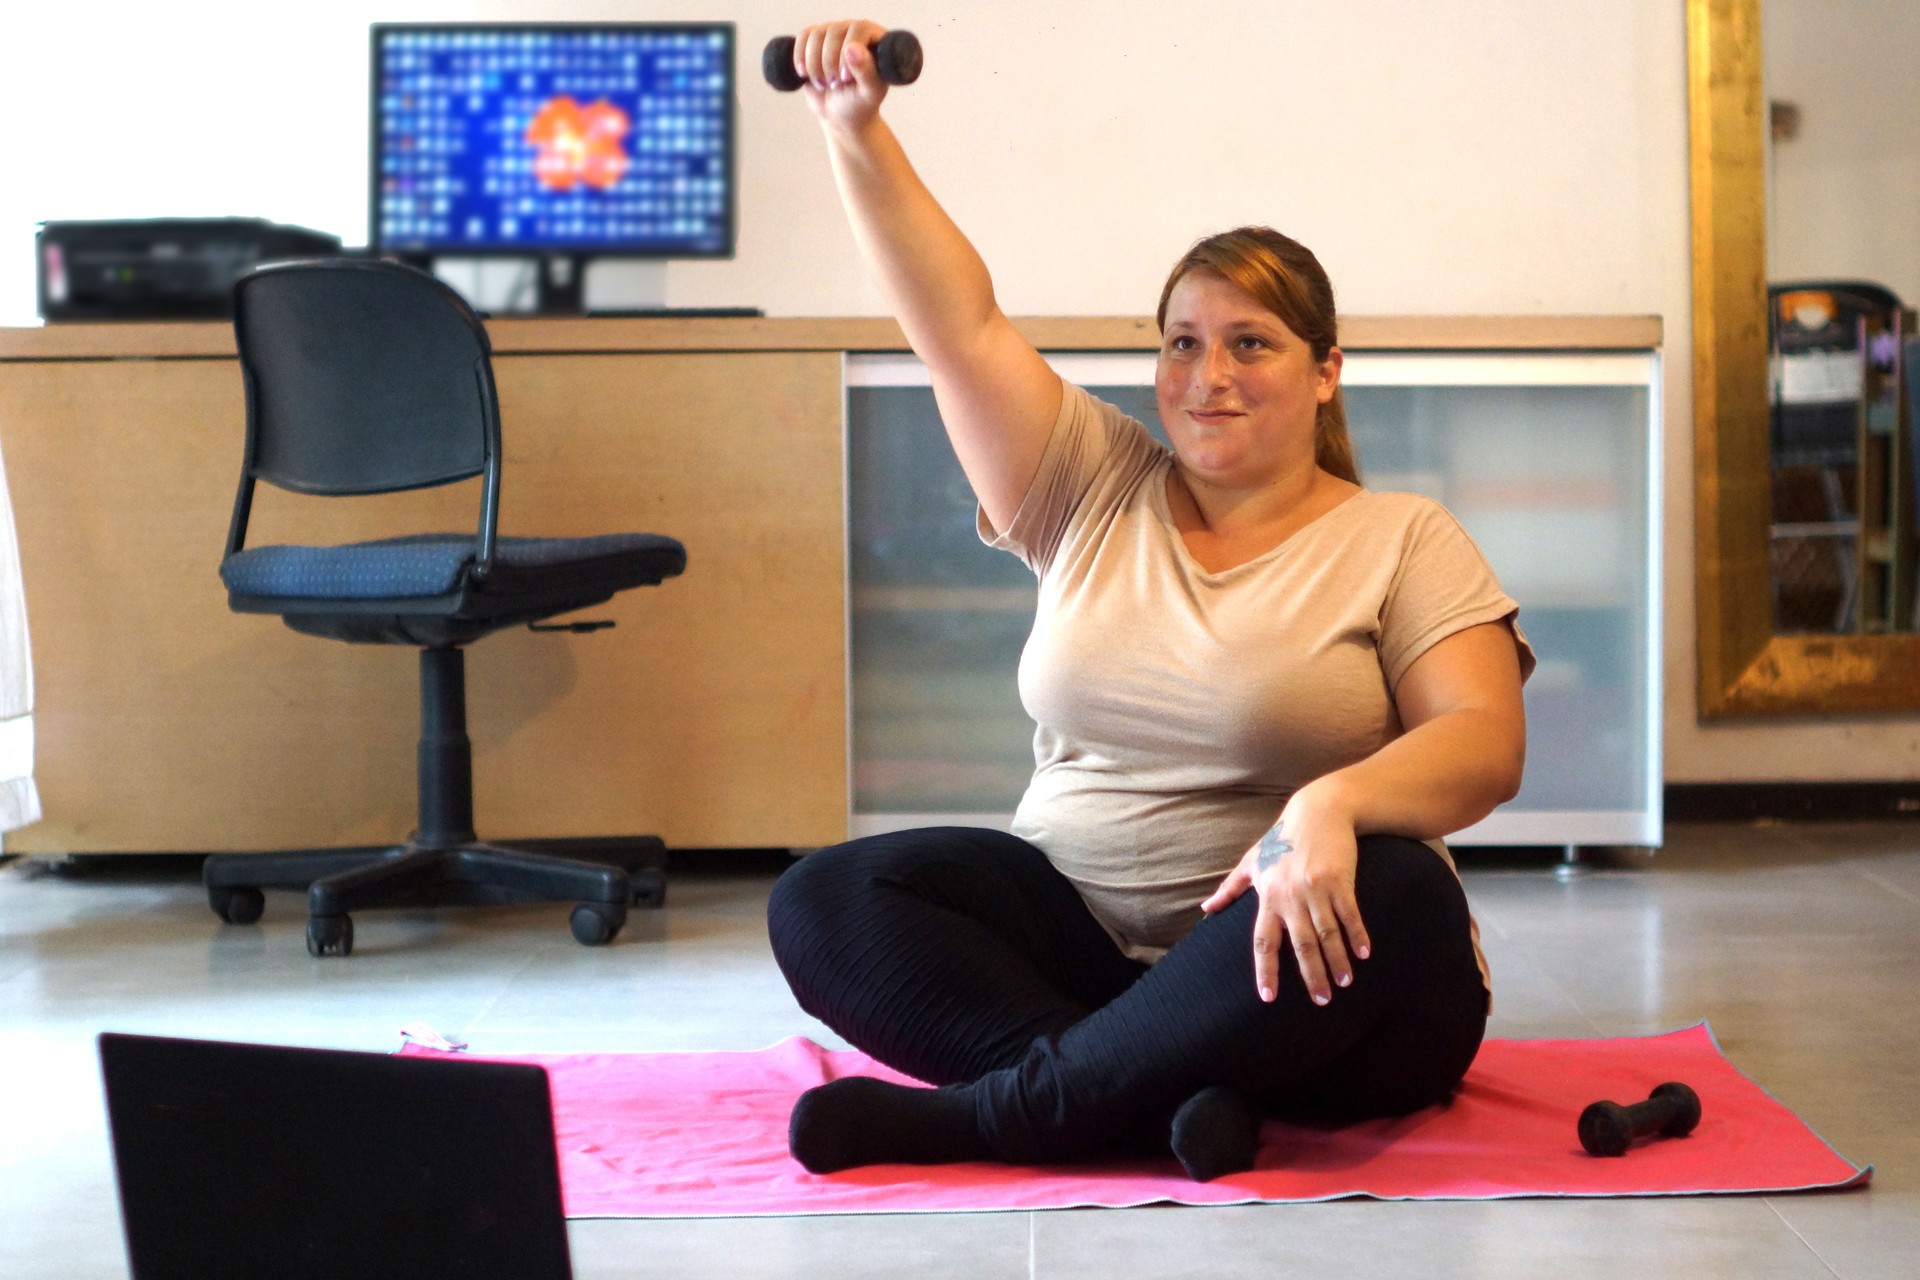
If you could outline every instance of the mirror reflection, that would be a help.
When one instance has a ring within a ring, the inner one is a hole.
[[[1916,630],[1920,555],[1915,513],[1920,479],[1920,398],[1911,391],[1920,374],[1920,347],[1912,305],[1920,296],[1920,120],[1900,90],[1920,41],[1920,7],[1907,0],[1764,0],[1762,40],[1770,126],[1767,181],[1767,224],[1772,596],[1776,634],[1869,634]]]

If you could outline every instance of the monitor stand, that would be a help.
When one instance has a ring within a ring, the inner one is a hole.
[[[609,304],[634,313],[665,313],[666,263],[656,260],[590,259],[582,255],[555,254],[538,257],[532,314],[544,316],[577,316],[589,314],[588,268],[593,267],[595,308],[606,308]]]
[[[585,296],[586,259],[575,255],[560,254],[542,256],[538,261],[538,278],[534,313],[545,316],[583,315],[586,311]]]
[[[412,258],[404,260],[430,271],[461,294],[481,314],[493,316],[577,316],[588,314],[671,315],[665,304],[667,262],[659,260],[624,260],[617,257],[592,260],[580,255],[558,254],[509,258]],[[587,279],[590,264],[593,276],[591,291]],[[752,313],[752,308],[736,308],[742,314]]]

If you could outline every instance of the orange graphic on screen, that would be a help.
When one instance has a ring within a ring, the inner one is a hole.
[[[526,130],[526,140],[537,148],[533,172],[542,186],[554,190],[568,190],[581,184],[603,191],[616,185],[629,165],[622,143],[631,126],[627,113],[603,98],[583,108],[571,95],[560,95],[546,101]]]

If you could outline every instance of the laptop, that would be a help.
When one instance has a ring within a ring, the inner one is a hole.
[[[538,1066],[107,1033],[98,1039],[132,1280],[247,1278],[499,1277],[517,1280],[571,1280],[547,1075]]]

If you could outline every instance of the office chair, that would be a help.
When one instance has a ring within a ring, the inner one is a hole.
[[[221,573],[235,612],[277,614],[294,631],[345,642],[410,645],[420,649],[421,727],[418,760],[418,829],[401,845],[209,855],[202,875],[213,911],[232,924],[252,923],[263,913],[265,887],[308,887],[310,954],[350,954],[353,911],[364,906],[422,901],[488,902],[576,900],[571,932],[584,945],[608,943],[624,924],[630,901],[664,902],[663,845],[656,837],[535,841],[511,849],[475,837],[462,646],[500,628],[521,624],[582,632],[612,623],[536,624],[682,573],[685,549],[669,537],[635,533],[576,538],[499,537],[496,532],[501,463],[499,413],[485,329],[463,299],[425,271],[381,260],[334,259],[273,264],[244,275],[235,286],[235,330],[246,394],[246,450]],[[429,532],[337,546],[244,545],[256,481],[300,494],[339,497],[420,489],[468,480],[483,477],[476,533]]]

